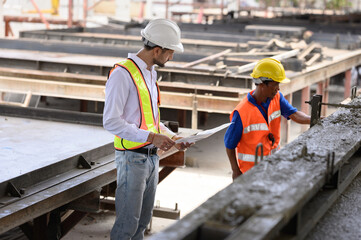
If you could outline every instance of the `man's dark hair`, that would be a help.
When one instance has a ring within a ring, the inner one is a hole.
[[[154,49],[154,48],[158,46],[149,47],[151,46],[144,44],[144,48],[149,51],[150,50]]]
[[[157,47],[158,47],[162,49],[163,54],[166,50],[169,50],[166,48],[162,48],[162,47],[157,45],[155,46],[151,46],[144,44],[144,48],[149,51],[150,50],[151,50]]]
[[[262,84],[263,83],[267,86],[269,85],[267,84],[273,81],[262,81]],[[255,83],[256,86],[260,85],[261,83]]]

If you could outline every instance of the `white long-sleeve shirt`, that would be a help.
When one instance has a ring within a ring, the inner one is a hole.
[[[139,142],[146,142],[147,139],[150,132],[139,128],[141,115],[139,107],[139,102],[137,89],[130,75],[125,69],[118,67],[111,74],[106,84],[105,95],[105,102],[103,114],[103,124],[104,128],[113,134],[130,141]],[[150,72],[147,68],[147,64],[135,54],[129,53],[127,58],[131,58],[138,66],[141,71],[150,92],[154,115],[156,120],[158,115],[157,106],[158,93],[156,84],[157,74],[152,65]],[[161,123],[160,126],[161,133],[171,137],[176,135]]]

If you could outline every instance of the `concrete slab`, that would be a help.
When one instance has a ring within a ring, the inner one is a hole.
[[[113,141],[113,136],[101,127],[67,123],[54,122],[21,118],[8,117],[0,116],[0,183],[35,170],[55,163],[73,156],[110,143]]]

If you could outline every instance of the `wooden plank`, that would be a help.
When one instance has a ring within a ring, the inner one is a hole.
[[[321,54],[319,53],[315,53],[305,64],[306,66],[310,66],[310,65],[314,64],[314,62],[318,60],[321,56]]]
[[[232,50],[230,49],[228,49],[226,50],[216,54],[211,55],[195,61],[188,63],[184,65],[183,64],[183,68],[186,68],[194,66],[207,61],[213,60],[222,56],[226,55],[226,54],[231,52]]]
[[[321,46],[317,43],[311,43],[310,45],[301,52],[297,58],[299,59],[303,59],[304,58],[310,53],[317,47],[320,48]]]
[[[296,50],[292,50],[284,53],[282,53],[271,57],[280,61],[281,61],[288,58],[295,56],[299,53],[299,51],[298,49],[294,49]],[[253,70],[254,67],[256,66],[257,62],[252,63],[248,64],[238,67],[237,72],[238,74]]]

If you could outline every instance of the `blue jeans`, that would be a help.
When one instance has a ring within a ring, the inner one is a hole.
[[[151,219],[155,196],[156,189],[158,182],[159,156],[155,155],[149,156],[146,154],[137,153],[129,151],[115,151],[115,161],[117,169],[117,186],[115,199],[116,219],[113,227],[111,231],[111,240],[121,240],[130,239],[134,240],[143,239],[145,230]]]

